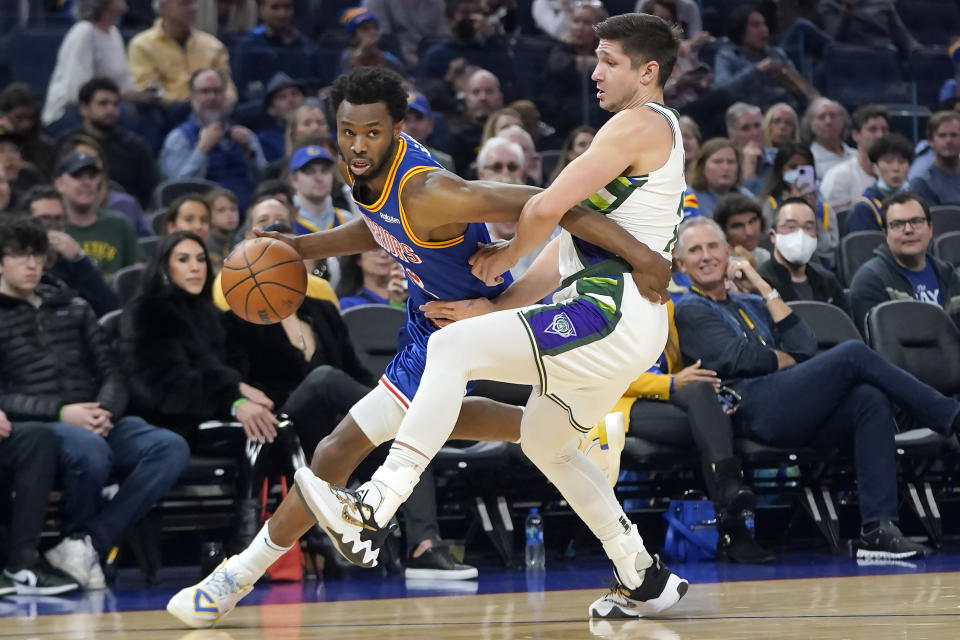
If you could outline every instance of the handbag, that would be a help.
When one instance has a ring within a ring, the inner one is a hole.
[[[663,514],[668,523],[663,551],[670,558],[681,561],[698,561],[715,559],[718,540],[717,518],[713,503],[705,499],[679,499],[670,501],[668,510]]]
[[[267,569],[266,575],[269,580],[278,581],[302,581],[304,572],[304,555],[298,540],[290,549]],[[267,501],[269,489],[269,479],[265,477],[261,493],[261,524],[265,523],[272,515],[267,509]],[[282,498],[286,497],[288,491],[286,477],[281,477],[281,488]]]

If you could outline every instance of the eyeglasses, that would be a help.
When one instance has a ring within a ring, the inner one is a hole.
[[[792,233],[799,229],[801,229],[809,233],[816,233],[817,229],[816,223],[812,221],[807,222],[801,225],[794,221],[787,221],[777,227],[777,231],[784,234]]]
[[[513,172],[519,171],[520,167],[517,163],[511,162],[505,164],[501,162],[495,162],[485,167],[485,169],[489,171],[493,171],[497,173],[503,172],[506,166],[506,171]]]
[[[905,220],[895,220],[887,222],[887,226],[890,230],[899,232],[904,230],[908,224],[914,229],[919,229],[926,225],[927,221],[926,217],[919,216]]]
[[[18,263],[27,263],[32,258],[33,258],[42,263],[46,260],[46,254],[36,252],[31,249],[25,250],[4,250],[2,256]]]

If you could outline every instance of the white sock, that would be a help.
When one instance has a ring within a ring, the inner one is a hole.
[[[268,520],[263,526],[249,546],[239,554],[230,558],[228,562],[230,569],[234,571],[241,585],[252,584],[259,580],[271,565],[293,547],[282,547],[271,540],[268,530]]]

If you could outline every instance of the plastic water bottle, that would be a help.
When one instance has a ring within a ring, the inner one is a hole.
[[[526,541],[525,552],[525,564],[528,569],[545,569],[545,553],[543,527],[543,520],[536,507],[531,508],[525,522],[525,537]]]

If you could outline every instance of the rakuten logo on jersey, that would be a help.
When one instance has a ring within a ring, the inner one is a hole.
[[[388,231],[371,220],[368,216],[364,215],[364,219],[374,238],[381,247],[397,259],[414,264],[419,264],[423,262],[416,254],[410,246],[400,241],[391,234]]]

